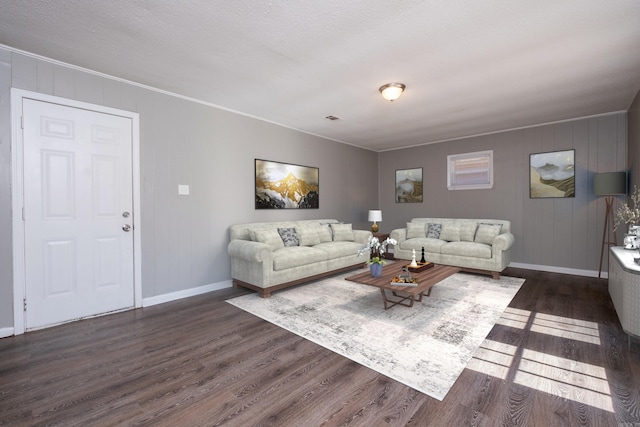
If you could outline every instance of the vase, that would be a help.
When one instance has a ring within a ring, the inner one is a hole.
[[[640,249],[640,227],[634,224],[629,224],[628,227],[627,233],[624,238],[623,242],[625,250],[636,250]]]
[[[377,278],[381,277],[383,268],[383,264],[373,263],[371,264],[370,265],[370,272],[372,276],[373,277]]]

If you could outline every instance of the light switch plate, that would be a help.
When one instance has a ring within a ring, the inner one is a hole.
[[[190,193],[189,185],[178,185],[178,195],[189,195]]]

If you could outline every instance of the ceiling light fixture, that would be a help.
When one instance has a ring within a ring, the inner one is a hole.
[[[379,90],[383,97],[384,98],[390,101],[394,101],[396,99],[402,94],[406,87],[403,83],[390,83],[384,85],[379,88]]]

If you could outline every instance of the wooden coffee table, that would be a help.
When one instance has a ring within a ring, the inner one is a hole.
[[[421,302],[423,295],[429,296],[432,288],[435,284],[456,273],[462,270],[458,267],[442,265],[437,265],[418,273],[411,273],[411,277],[416,278],[419,286],[401,286],[391,285],[390,283],[395,276],[399,276],[403,267],[410,262],[401,260],[389,265],[384,265],[382,276],[378,278],[372,277],[369,271],[346,277],[345,280],[354,282],[379,288],[381,292],[385,310],[397,305],[403,305],[409,307],[413,306],[414,301]],[[390,299],[387,295],[388,290],[392,296],[397,299]]]

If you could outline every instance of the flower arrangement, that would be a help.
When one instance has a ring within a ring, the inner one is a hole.
[[[396,245],[397,243],[396,239],[388,238],[381,243],[377,237],[373,236],[369,238],[368,243],[364,246],[357,252],[358,256],[361,256],[368,252],[370,253],[370,258],[367,262],[367,264],[378,264],[383,265],[385,262],[381,256],[386,252],[386,249],[389,244]]]
[[[621,223],[630,224],[640,224],[640,193],[637,187],[638,186],[634,186],[634,190],[630,197],[630,204],[624,203],[620,206],[616,212],[616,218],[614,228],[614,232]]]

